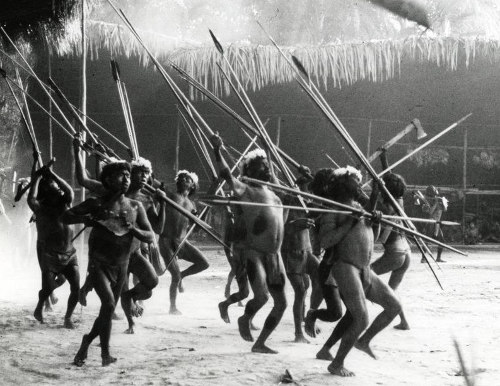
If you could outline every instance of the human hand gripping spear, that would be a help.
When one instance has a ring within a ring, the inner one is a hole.
[[[295,79],[301,87],[313,101],[332,125],[342,136],[346,142],[372,177],[379,185],[384,193],[389,197],[392,205],[400,216],[407,217],[403,210],[387,189],[384,184],[364,155],[349,134],[317,88],[310,80],[308,73],[298,59],[292,55],[292,60],[289,59],[269,34],[265,30],[261,24],[257,22],[272,43],[278,50],[287,63],[289,64],[296,75]],[[437,280],[437,277],[428,260],[426,253],[432,256],[431,252],[419,237],[414,237],[417,246],[425,257],[428,265]],[[413,223],[408,220],[404,220],[405,225],[415,231],[417,231]],[[438,284],[442,287],[438,279]]]

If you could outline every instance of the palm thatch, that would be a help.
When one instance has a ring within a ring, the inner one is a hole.
[[[188,3],[181,0],[164,0],[152,2],[144,0],[121,0],[117,2],[131,19],[148,46],[158,59],[165,61],[171,60],[219,94],[230,92],[217,68],[221,58],[209,40],[207,28],[212,26],[222,43],[231,42],[224,50],[240,78],[247,87],[256,90],[268,84],[287,82],[293,79],[293,71],[266,39],[255,23],[258,18],[283,47],[285,52],[292,53],[300,59],[313,79],[326,86],[331,79],[336,87],[362,80],[380,82],[400,75],[403,57],[417,61],[428,61],[455,71],[461,63],[468,67],[478,56],[496,60],[499,56],[500,33],[497,27],[500,17],[500,11],[493,0],[424,0],[419,11],[428,10],[428,19],[434,30],[426,31],[416,23],[405,20],[367,2],[347,3],[342,0],[306,0],[302,1],[272,0],[234,0],[230,4],[223,0],[193,0]],[[88,47],[92,58],[97,58],[103,49],[115,55],[137,56],[145,66],[150,62],[146,53],[125,27],[115,22],[117,18],[110,8],[94,2],[87,26]],[[52,35],[49,39],[59,55],[79,54],[81,47],[80,28],[77,17],[67,21],[64,37]],[[416,0],[376,0],[375,3],[393,7]]]

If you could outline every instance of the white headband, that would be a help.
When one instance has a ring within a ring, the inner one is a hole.
[[[199,178],[198,178],[197,174],[193,172],[189,172],[188,170],[181,170],[176,174],[175,181],[176,182],[177,182],[180,175],[186,175],[190,177],[195,185],[198,185]]]
[[[343,176],[347,174],[350,175],[354,174],[360,181],[362,180],[362,176],[361,172],[357,169],[351,166],[345,166],[347,167],[335,169],[333,173],[335,177],[339,177]]]
[[[142,157],[140,157],[137,159],[132,161],[131,164],[132,168],[141,168],[148,169],[152,174],[152,165],[150,161],[149,160]]]
[[[247,166],[250,162],[259,157],[262,158],[267,158],[267,154],[264,150],[259,148],[251,151],[247,153],[247,154],[240,163],[239,166],[240,170],[243,170],[245,166]]]

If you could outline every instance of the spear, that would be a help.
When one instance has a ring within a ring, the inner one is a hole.
[[[240,82],[231,64],[227,58],[221,45],[211,30],[209,31],[215,46],[220,54],[230,73],[235,80],[236,84],[233,84],[229,77],[219,63],[218,67],[225,77],[238,98],[251,118],[261,137],[266,146],[281,169],[287,181],[291,186],[295,186],[295,180],[288,171],[286,166],[276,150],[276,147],[269,136],[248,96]]]
[[[250,150],[255,144],[259,136],[255,136],[247,147],[242,153],[239,159],[235,163],[229,172],[233,173],[236,169],[241,161]],[[194,224],[188,231],[174,253],[172,259],[177,255],[184,244],[187,240],[188,236],[191,234],[195,227]],[[217,194],[222,191],[222,189],[226,181],[222,180],[219,184],[215,192]],[[201,217],[205,211],[208,211],[208,207],[205,207],[200,215]]]
[[[132,117],[129,104],[126,95],[126,90],[124,82],[121,81],[120,72],[118,64],[115,60],[110,60],[111,65],[112,75],[116,83],[120,101],[128,134],[130,143],[130,148],[134,159],[139,159],[139,154]]]
[[[283,51],[274,40],[266,31],[261,24],[257,22],[263,31],[268,37],[272,43],[278,50],[282,56],[296,74],[295,79],[301,87],[313,101],[324,115],[331,122],[333,126],[343,137],[346,142],[359,159],[369,173],[380,186],[382,190],[389,198],[392,205],[399,215],[407,217],[404,211],[387,189],[383,181],[378,176],[370,163],[356,144],[333,111],[315,85],[310,81],[310,77],[302,64],[296,57],[292,55],[292,61],[287,57]],[[432,253],[421,239],[414,238],[415,242],[425,259],[434,276],[436,276],[427,257],[426,252],[432,257]],[[404,223],[410,228],[416,231],[415,225],[408,221]],[[304,80],[304,76],[308,81]]]
[[[316,195],[291,188],[281,185],[250,178],[248,177],[242,177],[242,180],[248,182],[266,186],[275,189],[280,190],[316,200],[326,204],[332,205],[352,212],[354,214],[367,217],[372,217],[372,214],[362,209],[356,208],[346,204],[343,204],[333,200],[324,198]],[[396,223],[387,220],[382,217],[381,222],[386,225],[391,226],[407,233],[424,239],[432,243],[443,247],[464,256],[468,256],[465,253],[439,241]],[[405,221],[408,217],[404,217]]]
[[[32,96],[28,92],[22,88],[8,75],[4,69],[0,68],[0,74],[4,77],[34,103],[54,121],[65,131],[68,136],[73,137],[73,134],[69,132],[67,128],[63,125],[42,105]],[[82,112],[79,108],[72,104],[71,104],[74,109],[82,116],[84,116],[92,123],[124,148],[128,149],[130,148],[119,139],[107,130],[101,125],[89,116],[82,113]],[[20,65],[17,61],[10,57],[8,58],[19,68],[23,69],[26,73],[30,74],[29,70]],[[0,49],[0,52],[3,52],[7,57],[8,55],[4,51]],[[49,87],[46,83],[42,82],[45,87]]]
[[[245,135],[249,132],[260,137],[258,130],[235,111],[209,90],[202,84],[174,63],[170,61],[170,65],[181,74],[181,77],[187,81],[190,85],[194,87],[202,93],[220,109],[225,112],[237,122],[242,125]],[[283,158],[300,171],[303,169],[300,164],[287,154],[280,147],[276,146],[276,150]],[[311,178],[313,177],[308,173]]]
[[[305,211],[304,207],[289,205],[283,205],[262,203],[242,201],[235,199],[228,198],[224,199],[219,196],[208,195],[199,197],[199,199],[202,203],[224,205],[237,205],[259,207],[271,207],[301,211]],[[462,224],[456,222],[446,221],[441,221],[432,219],[409,217],[407,219],[415,222],[428,223],[439,223],[444,225],[461,226]],[[343,211],[324,208],[308,207],[306,211],[322,213],[343,214],[354,214],[350,211]],[[382,218],[389,220],[402,220],[406,218],[399,216],[382,214]],[[365,217],[372,217],[372,215],[368,213],[361,215]]]
[[[459,125],[467,119],[473,114],[471,112],[465,116],[442,131],[424,143],[390,166],[378,174],[378,177],[380,177],[406,160],[412,156],[416,153],[435,141],[439,138],[453,129]]]

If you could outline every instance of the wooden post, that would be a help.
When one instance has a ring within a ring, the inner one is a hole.
[[[275,142],[277,147],[279,147],[280,143],[280,138],[281,122],[281,118],[282,117],[278,116],[277,128],[276,135],[276,140]]]
[[[176,137],[175,157],[174,166],[174,170],[175,174],[177,174],[179,170],[179,160],[180,140],[180,119],[179,112],[177,118]]]
[[[86,4],[85,0],[81,0],[81,10],[82,14],[81,21],[81,31],[82,39],[81,43],[82,53],[82,63],[81,104],[82,119],[84,124],[86,125],[87,105],[87,84],[86,73],[87,63],[86,59],[87,55],[86,34],[85,28],[86,20],[86,15],[85,8]],[[87,153],[83,152],[82,165],[84,172],[86,168],[86,154]],[[85,237],[81,237],[80,242],[80,251],[83,252],[85,243]],[[80,193],[81,202],[85,201],[85,188],[81,187],[81,195]],[[83,130],[82,137],[83,141],[87,140],[86,139],[86,134]]]
[[[49,159],[53,159],[53,128],[52,124],[53,124],[52,120],[53,110],[52,101],[49,97],[49,114],[50,112],[49,121]],[[50,46],[48,48],[48,70],[49,78],[52,78],[51,62],[52,50]],[[49,88],[49,91],[52,95],[52,91],[53,92],[51,88]]]
[[[366,154],[367,158],[369,158],[371,153],[371,144],[372,126],[372,120],[369,121],[368,132],[367,146],[367,150]]]
[[[466,221],[466,200],[467,194],[466,196],[467,182],[467,149],[468,145],[467,130],[466,126],[464,129],[464,133],[463,156],[463,182],[462,186],[463,190],[463,194],[462,217],[462,227],[463,243],[465,244]]]

